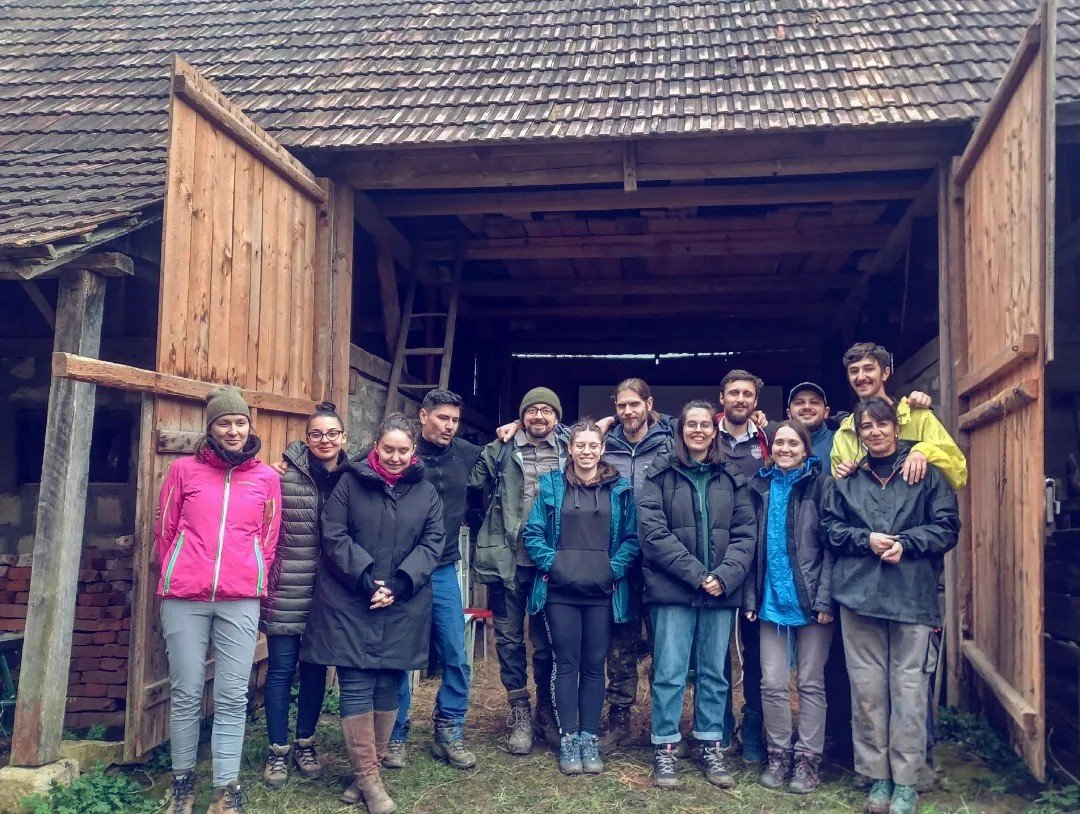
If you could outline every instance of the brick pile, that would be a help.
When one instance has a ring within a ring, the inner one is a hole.
[[[96,724],[119,725],[123,723],[127,688],[127,669],[131,622],[132,562],[129,551],[85,551],[80,563],[79,583],[73,634],[65,727],[80,728]],[[31,569],[25,556],[15,564],[0,564],[0,632],[23,632],[28,601]]]

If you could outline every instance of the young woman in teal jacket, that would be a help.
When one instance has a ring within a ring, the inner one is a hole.
[[[539,492],[523,534],[525,548],[538,569],[527,610],[531,614],[542,614],[554,653],[555,669],[552,691],[561,738],[559,767],[565,774],[600,773],[603,768],[597,737],[604,697],[604,669],[613,623],[625,623],[630,612],[626,574],[640,553],[632,488],[612,465],[600,461],[604,451],[603,434],[593,421],[586,419],[572,426],[569,438],[571,464],[564,472],[554,471],[539,478]]]

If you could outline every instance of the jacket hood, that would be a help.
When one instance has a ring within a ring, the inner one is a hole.
[[[386,483],[367,462],[366,457],[352,459],[342,466],[343,470],[350,472],[362,480],[379,483],[385,487]],[[417,483],[422,480],[425,467],[422,460],[418,460],[406,469],[399,482],[404,483]]]
[[[800,468],[799,476],[793,482],[798,483],[808,478],[816,477],[821,473],[823,466],[821,459],[816,456],[810,455]],[[763,467],[750,482],[751,488],[759,492],[764,492],[769,490],[772,477],[776,467],[774,465],[769,467]]]
[[[650,479],[656,478],[664,471],[677,468],[681,463],[678,458],[676,451],[673,449],[657,456],[645,476]],[[716,471],[726,473],[733,481],[736,487],[746,485],[748,481],[735,465],[729,461],[725,460],[712,465]]]
[[[661,442],[670,437],[670,433],[660,419],[650,425],[645,436],[637,445],[641,450],[646,450],[654,444]],[[615,426],[608,435],[606,443],[610,448],[613,443],[618,450],[628,450],[633,446],[626,438],[621,422],[617,422]]]
[[[308,472],[309,468],[308,456],[309,452],[307,445],[301,441],[294,441],[287,446],[283,453],[283,458],[289,463],[306,473]]]

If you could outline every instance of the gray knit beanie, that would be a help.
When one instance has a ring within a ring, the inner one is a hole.
[[[556,414],[557,419],[561,421],[562,417],[562,409],[560,400],[553,390],[543,387],[536,387],[527,392],[521,402],[519,409],[519,416],[522,417],[526,409],[532,406],[540,404],[545,404],[553,408]]]
[[[213,389],[206,398],[206,422],[207,428],[222,415],[244,415],[250,420],[250,410],[240,390],[234,386],[223,385]]]

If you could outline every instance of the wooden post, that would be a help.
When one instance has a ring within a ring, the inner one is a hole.
[[[91,437],[95,403],[96,385],[54,377],[50,388],[43,464],[37,513],[25,637],[10,762],[16,766],[34,767],[58,760],[63,725],[81,551],[82,547]],[[91,357],[99,355],[103,314],[105,279],[92,272],[81,270],[64,275],[60,283],[53,350]]]
[[[330,393],[342,416],[347,419],[349,408],[350,355],[353,295],[354,235],[354,204],[355,192],[348,183],[337,182],[334,191],[335,200],[334,219],[332,225],[333,234],[332,281],[333,313],[331,338],[332,352],[332,371]]]

